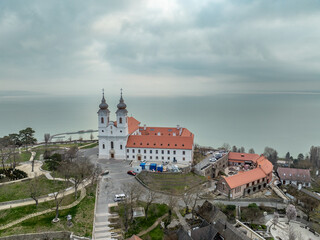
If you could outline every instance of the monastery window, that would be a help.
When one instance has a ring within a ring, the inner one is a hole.
[[[158,156],[156,156],[157,161],[158,160]]]
[[[127,149],[127,153],[129,153],[129,149]]]
[[[119,120],[119,123],[122,124],[122,118],[120,116]]]
[[[251,185],[252,185],[253,187],[254,183],[253,181]]]
[[[184,144],[181,145],[184,146]]]
[[[101,131],[104,132],[104,130]]]
[[[127,155],[127,159],[129,159],[129,155]]]
[[[162,160],[164,160],[164,157],[162,155]]]
[[[141,153],[141,151],[142,150],[138,149],[138,153]]]
[[[132,144],[135,145],[135,143]]]
[[[176,154],[176,151],[174,149],[173,154]]]
[[[158,154],[158,150],[156,150],[156,154]]]
[[[156,143],[154,143],[154,146],[156,146]]]
[[[164,150],[162,150],[161,153],[164,154]]]
[[[142,145],[142,143],[139,144]]]
[[[167,145],[170,146],[170,144]]]
[[[149,143],[146,144],[149,145]]]
[[[177,144],[174,145],[177,146]]]
[[[160,145],[162,146],[164,144],[161,143]]]
[[[122,130],[120,130],[120,133],[122,133]]]
[[[257,179],[257,184],[261,183],[260,182],[260,178],[258,181]]]
[[[249,187],[249,183],[248,182],[247,187]]]
[[[152,156],[150,156],[150,160],[152,160]]]
[[[102,116],[101,118],[101,122],[103,125],[104,121],[104,118]]]
[[[146,159],[146,156],[144,156],[144,159]]]
[[[102,145],[103,149],[105,149],[105,144]]]
[[[114,149],[114,144],[112,140],[111,143],[111,149]]]
[[[122,146],[121,144],[120,147],[121,151],[123,147]]]
[[[132,158],[135,158],[135,155],[133,155]]]
[[[146,153],[146,149],[144,149],[144,153]]]
[[[185,151],[183,151],[182,154],[185,155]]]
[[[185,161],[185,157],[183,157],[184,162]]]
[[[150,150],[150,154],[152,154],[152,150]]]
[[[168,157],[168,160],[170,160],[170,157]]]
[[[168,149],[167,154],[170,154],[170,150],[169,151]]]
[[[132,149],[132,153],[135,153],[135,149]]]

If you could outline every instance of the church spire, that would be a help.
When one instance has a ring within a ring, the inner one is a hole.
[[[100,103],[99,108],[103,110],[108,109],[108,104],[106,102],[104,95],[104,89],[102,89],[102,96],[101,105]]]
[[[121,91],[121,95],[119,103],[117,106],[117,107],[119,110],[122,109],[126,109],[126,104],[124,102],[122,94],[122,88],[120,89]]]

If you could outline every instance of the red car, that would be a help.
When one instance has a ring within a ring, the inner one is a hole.
[[[127,172],[127,174],[135,176],[136,174],[134,171],[130,170]]]

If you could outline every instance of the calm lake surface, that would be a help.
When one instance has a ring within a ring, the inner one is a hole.
[[[128,97],[124,96],[129,114],[148,126],[174,126],[178,124],[187,128],[195,134],[195,142],[207,146],[219,147],[225,142],[239,147],[244,146],[246,150],[253,147],[257,153],[262,153],[265,146],[274,147],[282,157],[288,151],[294,156],[301,152],[304,154],[308,152],[311,145],[320,145],[320,95],[312,94],[218,94],[213,96],[193,97]],[[0,97],[0,136],[15,132],[29,126],[35,129],[38,141],[43,141],[44,132],[52,134],[82,130],[97,129],[97,116],[98,106],[102,97],[98,94],[94,96],[58,97],[46,96]],[[111,112],[111,119],[115,119],[115,112],[119,97],[111,97],[105,96]]]

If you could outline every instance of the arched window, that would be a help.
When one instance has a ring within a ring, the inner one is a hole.
[[[105,149],[105,144],[102,145],[103,149]]]
[[[101,122],[103,125],[104,121],[104,118],[102,116],[101,118]]]
[[[114,147],[114,144],[112,140],[111,142],[111,149],[115,148]]]
[[[119,123],[122,124],[122,117],[119,118]]]

